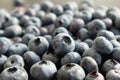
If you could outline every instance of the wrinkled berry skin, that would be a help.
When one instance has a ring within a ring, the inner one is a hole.
[[[94,41],[94,46],[96,50],[102,54],[110,54],[113,50],[113,45],[109,42],[111,41],[108,41],[105,37],[101,36],[99,37],[97,37]]]
[[[100,73],[98,72],[92,72],[90,73],[86,76],[85,80],[105,80],[104,76]]]
[[[28,80],[28,75],[26,71],[25,72],[24,68],[17,66],[11,66],[13,67],[9,67],[3,70],[3,71],[0,75],[0,80]]]
[[[70,63],[75,63],[79,64],[79,63],[81,59],[81,55],[80,57],[79,53],[75,52],[71,52],[67,53],[63,58],[62,56],[61,63],[63,65]]]
[[[73,63],[69,63],[69,64],[64,65],[58,70],[57,75],[57,80],[84,80],[85,76],[85,73],[82,67],[77,64]]]
[[[98,68],[98,64],[97,63],[92,57],[86,56],[87,57],[83,57],[80,62],[80,64],[84,69],[86,73],[87,74],[91,72],[94,72],[100,70]]]
[[[54,78],[57,71],[55,64],[50,61],[46,60],[45,61],[41,61],[34,64],[33,65],[30,70],[30,72],[31,76],[35,79],[33,80],[50,80]]]
[[[69,52],[72,52],[75,48],[75,43],[71,36],[68,34],[64,33],[60,33],[54,37],[53,43],[53,47],[55,51],[56,54],[62,56],[63,56]]]
[[[114,70],[110,70],[106,75],[106,80],[120,80],[120,70],[116,69],[112,69]]]
[[[4,65],[4,69],[9,67],[16,66],[24,67],[25,63],[24,65],[24,61],[22,57],[18,55],[14,54],[15,55],[11,55],[10,58],[9,56]]]
[[[33,38],[29,41],[28,46],[30,50],[36,52],[36,55],[37,53],[40,57],[41,56],[48,51],[49,45],[49,44],[46,38],[45,38],[41,36],[36,36],[38,37]]]

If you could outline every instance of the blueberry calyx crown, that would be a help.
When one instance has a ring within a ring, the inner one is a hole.
[[[13,73],[17,71],[17,68],[15,67],[11,67],[13,68],[9,68],[8,71],[9,72]]]
[[[95,78],[93,77],[98,77],[98,75],[99,77],[98,72],[94,71],[96,72],[91,72],[90,75],[90,77]]]
[[[64,36],[63,39],[64,42],[68,44],[72,43],[71,42],[70,38],[68,36]]]
[[[114,64],[118,64],[116,63],[118,62],[113,59],[111,59],[111,62]]]
[[[39,65],[43,64],[47,64],[47,62],[45,61],[43,61],[39,63]]]
[[[36,38],[38,39],[35,39],[35,43],[37,44],[41,43],[40,38]]]
[[[75,64],[68,63],[67,65],[66,63],[66,68],[69,69],[75,66]]]

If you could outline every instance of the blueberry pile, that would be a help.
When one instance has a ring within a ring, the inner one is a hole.
[[[62,5],[57,4],[57,5],[53,4],[50,0],[44,1],[40,4],[36,3],[28,7],[24,7],[24,0],[15,0],[14,5],[15,9],[9,12],[4,9],[0,9],[0,80],[120,80],[120,9],[116,7],[109,8],[105,6],[94,7],[95,3],[91,0],[83,0],[79,5],[73,1],[69,1]]]

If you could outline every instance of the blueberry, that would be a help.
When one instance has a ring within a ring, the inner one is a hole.
[[[36,11],[34,9],[28,8],[26,9],[24,14],[30,16],[30,17],[34,17],[36,15]]]
[[[33,34],[27,33],[28,34],[24,34],[24,36],[22,38],[22,43],[26,44],[27,46],[28,44],[28,43],[32,38],[37,37]]]
[[[72,52],[75,48],[75,43],[71,36],[69,34],[63,33],[59,33],[59,34],[55,36],[53,42],[53,46],[54,50],[57,55],[63,56],[69,52]]]
[[[83,20],[81,19],[75,19],[71,22],[70,26],[69,31],[74,34],[76,34],[79,30],[85,26],[85,24]]]
[[[92,13],[92,15],[95,11],[95,9],[94,8],[89,6],[86,4],[81,4],[79,7],[79,11],[87,11]]]
[[[49,44],[49,51],[53,52],[53,37],[50,35],[45,35],[44,37],[46,38]]]
[[[82,56],[83,57],[87,57],[88,56],[93,58],[97,63],[99,66],[102,62],[102,55],[93,48],[89,48],[88,50],[85,50]]]
[[[40,4],[36,3],[33,4],[33,6],[32,4],[30,8],[34,9],[35,11],[39,11],[41,8]]]
[[[5,63],[7,59],[8,58],[4,55],[0,55],[0,72],[3,71],[4,67],[3,69],[3,66]]]
[[[4,36],[4,30],[0,29],[0,37]]]
[[[48,34],[48,29],[46,27],[42,27],[41,26],[40,31],[41,36],[44,36]]]
[[[112,40],[109,42],[111,42],[114,48],[119,47],[120,47],[120,43],[116,40]]]
[[[41,4],[41,10],[46,11],[44,12],[48,12],[52,10],[53,10],[54,6],[54,5],[51,1],[47,0],[48,1],[43,1]]]
[[[52,35],[55,29],[55,25],[54,24],[50,24],[52,25],[43,26],[47,28],[49,36],[50,35]]]
[[[38,17],[40,19],[44,18],[42,17],[45,16],[45,12],[41,10],[36,12],[36,17]]]
[[[41,36],[36,36],[38,37],[33,38],[29,41],[28,46],[30,50],[36,52],[36,55],[37,53],[40,57],[41,56],[48,51],[49,45],[49,44],[46,38],[45,38]]]
[[[87,5],[92,7],[93,5],[94,7],[95,2],[92,0],[88,1],[90,0],[84,0],[80,3],[83,4],[87,4]]]
[[[22,17],[21,15],[20,21],[20,25],[24,28],[26,28],[28,26],[28,22],[30,19],[31,18],[27,15],[23,15]]]
[[[119,51],[120,53],[120,47],[116,47],[115,49],[114,47],[112,54],[112,58],[118,61],[119,62],[120,62],[120,58],[119,53],[120,55]]]
[[[111,70],[107,73],[106,78],[106,80],[119,80],[120,78],[119,74],[120,76],[120,70],[114,69],[112,70]]]
[[[17,25],[14,25],[7,27],[4,32],[5,36],[11,38],[15,37],[16,36],[20,36],[22,34],[22,30],[21,26]]]
[[[102,64],[102,69],[104,74],[108,73],[110,70],[115,69],[120,69],[120,63],[114,59],[110,59],[106,61],[105,61],[103,65]]]
[[[93,40],[91,39],[86,39],[84,42],[88,44],[89,47],[92,47],[93,43]]]
[[[9,57],[8,58],[4,65],[4,69],[9,67],[16,66],[24,67],[24,61],[22,57],[18,55],[14,54],[15,55],[12,55]]]
[[[113,50],[113,45],[109,42],[111,41],[108,41],[105,37],[101,36],[99,37],[97,37],[94,41],[94,46],[96,50],[102,54],[110,54]]]
[[[120,42],[120,35],[115,35],[115,39],[119,42]]]
[[[47,14],[43,16],[42,19],[43,25],[49,25],[54,23],[57,18],[55,14],[50,12],[49,13],[45,13]]]
[[[42,60],[49,60],[53,62],[56,66],[58,69],[61,65],[60,64],[60,58],[53,53],[49,52],[47,53],[46,53],[42,56]]]
[[[106,39],[111,40],[115,39],[115,34],[114,36],[113,32],[106,30],[102,30],[98,32],[97,35],[98,36],[104,36]]]
[[[66,28],[63,27],[59,27],[55,29],[53,33],[53,37],[55,37],[57,34],[62,33],[67,33],[68,35],[68,32]]]
[[[112,32],[116,35],[119,35],[120,33],[120,32],[117,28],[113,27],[109,30]]]
[[[88,30],[86,28],[82,28],[78,31],[77,36],[77,37],[81,39],[83,41],[90,38],[89,33],[88,35]]]
[[[35,26],[28,26],[25,30],[25,34],[29,34],[27,33],[32,34],[33,34],[37,36],[41,35],[40,34],[40,30]]]
[[[107,13],[107,17],[111,19],[112,19],[113,23],[114,26],[116,22],[115,23],[116,18],[120,16],[120,14],[119,16],[120,10],[115,8],[114,8],[112,9],[108,9]]]
[[[81,55],[80,57],[79,53],[75,52],[71,52],[67,53],[66,55],[63,55],[65,56],[61,58],[61,64],[64,65],[70,63],[75,63],[79,64],[79,63],[81,59]]]
[[[14,0],[14,6],[16,7],[25,5],[24,4],[24,0]]]
[[[92,57],[86,56],[87,57],[83,57],[80,62],[80,64],[84,69],[86,73],[87,74],[91,72],[94,72],[100,70],[98,68],[98,64],[97,63]]]
[[[64,11],[69,10],[73,10],[74,11],[78,10],[78,6],[76,2],[72,1],[70,1],[68,2],[63,5]]]
[[[13,44],[17,43],[21,43],[22,39],[21,37],[15,37],[11,39],[11,40]]]
[[[86,76],[85,80],[105,80],[104,76],[100,73],[98,72],[92,72],[90,73]]]
[[[11,42],[8,38],[4,37],[0,37],[0,54],[5,54],[7,52],[11,45]]]
[[[16,43],[12,45],[11,45],[7,53],[5,54],[8,56],[10,56],[14,54],[21,55],[22,56],[25,52],[29,50],[27,45],[26,45],[22,43]]]
[[[115,20],[115,27],[119,29],[120,29],[120,25],[119,20],[120,22],[120,17],[117,17]]]
[[[46,60],[45,61],[41,61],[34,64],[33,65],[30,70],[30,72],[31,76],[35,79],[33,80],[52,80],[54,78],[57,71],[56,66],[54,65],[55,64],[50,61]]]
[[[67,10],[63,12],[65,13],[63,14],[71,15],[69,16],[74,16],[74,12],[71,10]]]
[[[26,63],[30,66],[31,66],[37,62],[41,61],[40,60],[40,58],[35,52],[29,51],[28,51],[24,53],[23,57]]]
[[[106,25],[105,24],[102,20],[96,19],[94,19],[94,20],[90,22],[87,24],[86,25],[86,26],[88,30],[88,34],[89,32],[90,36],[94,38],[95,36],[96,38],[97,33],[101,30],[105,30],[106,29]]]
[[[13,67],[9,67],[3,70],[3,71],[0,75],[0,79],[3,80],[28,80],[28,75],[26,71],[25,72],[24,68],[17,66],[11,66]]]
[[[63,12],[63,7],[60,5],[55,5],[53,9],[53,13],[54,13],[58,16],[62,15],[64,11]]]
[[[84,42],[75,42],[75,47],[74,51],[80,53],[78,54],[82,55],[84,51],[88,50],[89,48],[88,44]]]
[[[73,63],[69,63],[65,65],[64,65],[58,70],[57,75],[57,80],[84,80],[85,76],[85,73],[82,67],[77,64]]]
[[[93,18],[96,19],[104,19],[106,16],[106,11],[102,10],[96,10],[93,14]]]
[[[107,12],[108,8],[108,7],[104,5],[101,5],[97,7],[96,10],[102,10],[106,12]]]
[[[4,29],[8,27],[9,26],[15,25],[19,24],[19,20],[15,17],[11,17],[11,19],[7,21],[2,24],[2,29]]]
[[[87,23],[91,21],[92,17],[92,13],[86,10],[82,11],[75,12],[75,13],[74,17],[77,18],[82,18],[80,19],[84,20],[85,23]]]
[[[56,20],[54,24],[55,24],[55,27],[59,27],[62,26],[66,28],[70,28],[69,27],[72,21],[72,19],[69,19],[67,14],[62,14],[64,15],[59,16]]]
[[[111,19],[110,18],[107,18],[103,19],[103,21],[106,25],[107,29],[111,29],[113,25],[113,23]]]
[[[29,25],[27,26],[37,26],[35,27],[40,28],[42,25],[42,23],[40,19],[36,17],[30,17],[30,19],[27,24]]]

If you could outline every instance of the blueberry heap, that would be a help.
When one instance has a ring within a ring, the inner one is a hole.
[[[83,0],[79,5],[73,1],[69,1],[62,5],[57,4],[57,5],[53,4],[50,0],[44,1],[40,4],[36,3],[28,7],[24,7],[24,0],[15,0],[14,5],[15,9],[9,12],[4,9],[0,9],[0,80],[120,80],[120,9],[116,7],[109,8],[106,6],[93,7],[95,3],[91,0]]]

